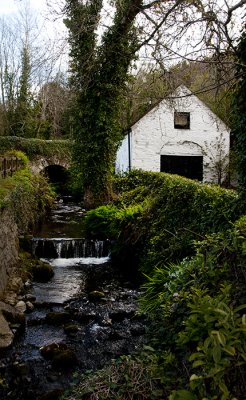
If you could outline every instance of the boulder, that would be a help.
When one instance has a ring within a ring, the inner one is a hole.
[[[25,312],[27,307],[26,308],[26,303],[22,300],[21,300],[15,305],[15,309],[18,311],[16,312],[23,313]]]
[[[48,282],[54,275],[53,267],[50,264],[42,262],[43,261],[38,261],[32,266],[32,270],[33,280],[39,282]]]
[[[88,295],[89,300],[94,302],[95,301],[101,301],[105,299],[105,293],[101,291],[95,290],[93,291],[91,291]]]
[[[12,343],[14,336],[14,335],[10,328],[9,327],[8,323],[2,313],[1,311],[0,313],[0,349],[3,349],[9,347]]]
[[[25,325],[25,316],[21,313],[14,307],[9,304],[4,303],[6,302],[0,301],[0,312],[3,314],[7,321],[11,322],[12,324],[16,324]]]

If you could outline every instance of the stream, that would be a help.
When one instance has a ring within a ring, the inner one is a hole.
[[[110,241],[88,240],[83,237],[83,215],[85,211],[78,205],[71,203],[68,198],[57,202],[49,218],[32,239],[32,247],[33,255],[52,265],[54,270],[54,275],[48,283],[26,282],[26,289],[22,297],[28,306],[26,313],[26,328],[16,338],[12,348],[5,351],[0,360],[0,373],[8,385],[0,387],[0,399],[21,400],[56,400],[67,389],[73,380],[74,373],[79,374],[88,370],[94,370],[104,367],[111,359],[140,350],[144,344],[147,319],[138,312],[139,290],[134,284],[123,279],[110,263]]]

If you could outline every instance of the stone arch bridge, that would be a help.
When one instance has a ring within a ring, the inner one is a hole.
[[[12,136],[0,136],[0,155],[11,150],[19,150],[25,153],[29,160],[30,167],[33,173],[45,172],[52,183],[57,181],[62,183],[67,178],[67,171],[71,163],[72,140],[45,140],[33,138],[24,138]]]

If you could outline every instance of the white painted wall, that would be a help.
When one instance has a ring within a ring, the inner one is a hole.
[[[131,162],[132,168],[141,169],[149,171],[160,171],[160,159],[161,155],[172,155],[203,156],[203,180],[206,182],[212,182],[216,183],[215,164],[223,157],[229,154],[230,136],[228,127],[202,102],[185,87],[181,86],[174,92],[172,99],[162,101],[147,114],[132,126],[131,141]],[[128,171],[128,138],[126,137],[118,151],[116,163],[116,171]],[[174,111],[185,112],[190,112],[190,129],[174,129]],[[175,97],[189,95],[186,97]],[[219,155],[222,151],[223,155]]]

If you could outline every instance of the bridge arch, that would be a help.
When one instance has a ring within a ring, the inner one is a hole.
[[[68,171],[69,163],[56,157],[44,158],[46,157],[39,157],[34,160],[30,161],[30,167],[33,173],[35,174],[39,173],[43,173],[48,179],[54,188],[57,194],[66,195],[68,194],[68,185],[70,178],[70,172]]]

